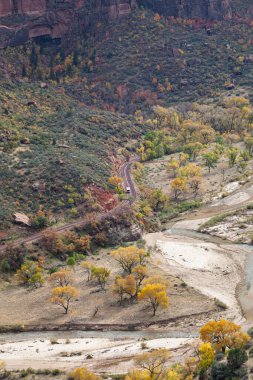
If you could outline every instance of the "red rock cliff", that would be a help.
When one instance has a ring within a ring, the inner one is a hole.
[[[0,15],[1,17],[11,15],[13,11],[13,0],[2,0],[0,3]]]
[[[83,6],[85,0],[0,0],[0,48],[21,44],[25,42],[30,38],[45,36],[53,39],[63,37],[69,30],[72,24],[78,25],[81,15],[78,13]],[[17,19],[17,15],[20,17]]]
[[[172,15],[177,17],[197,18],[226,19],[231,18],[231,13],[230,0],[127,0],[0,0],[0,48],[16,45],[24,43],[31,38],[43,37],[55,39],[64,37],[69,32],[72,36],[82,32],[88,27],[92,27],[96,24],[97,20],[106,19],[104,20],[113,19],[129,14],[137,4],[142,6],[151,8],[156,12],[167,15]]]

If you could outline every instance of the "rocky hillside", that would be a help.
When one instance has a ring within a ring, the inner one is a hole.
[[[189,18],[214,19],[230,19],[232,16],[232,11],[230,5],[230,0],[201,0],[197,2],[193,0],[188,1],[184,0],[163,0],[159,1],[151,0],[122,0],[110,1],[102,0],[97,1],[91,0],[86,1],[82,0],[2,0],[0,4],[0,16],[1,20],[0,29],[0,48],[22,44],[31,39],[42,39],[42,41],[52,40],[59,43],[63,37],[67,38],[82,34],[95,26],[102,19],[107,21],[127,15],[137,6],[150,7],[153,11],[166,16]]]
[[[203,0],[199,1],[191,0],[182,0],[178,1],[174,0],[173,1],[167,0],[156,1],[152,0],[139,0],[139,4],[145,7],[149,7],[154,11],[162,15],[178,17],[194,19],[194,18],[211,19],[232,19],[232,12],[230,2],[230,0]]]

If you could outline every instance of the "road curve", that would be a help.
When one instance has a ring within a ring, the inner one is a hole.
[[[120,170],[120,174],[123,179],[124,183],[124,190],[125,188],[125,191],[128,186],[130,189],[130,194],[131,198],[130,200],[126,200],[126,202],[130,202],[132,204],[136,200],[137,194],[134,184],[131,177],[131,168],[132,164],[139,161],[139,157],[138,156],[134,156],[127,162],[122,166]]]
[[[131,194],[131,199],[127,199],[125,200],[110,211],[97,215],[98,222],[108,215],[112,215],[126,205],[134,203],[136,199],[137,193],[133,182],[131,176],[131,167],[133,163],[139,161],[139,156],[133,156],[130,160],[123,164],[120,169],[119,172],[123,180],[124,184],[124,188],[129,187],[131,191],[130,196]],[[87,223],[87,219],[83,218],[78,220],[74,222],[68,223],[58,227],[52,228],[48,228],[44,230],[34,234],[26,238],[18,239],[16,241],[12,242],[14,247],[17,247],[23,244],[38,241],[43,237],[45,232],[63,232],[72,229],[76,227],[83,227]],[[0,246],[0,253],[5,251],[7,245],[2,245],[4,246]]]

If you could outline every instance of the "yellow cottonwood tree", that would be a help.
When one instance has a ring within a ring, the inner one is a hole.
[[[68,380],[100,380],[101,378],[94,373],[90,371],[86,368],[85,367],[83,368],[76,368],[75,370],[71,371],[68,377]]]
[[[122,268],[126,273],[131,274],[134,268],[135,267],[139,265],[143,265],[145,262],[147,255],[144,249],[140,249],[134,246],[131,246],[127,247],[121,247],[116,250],[111,252],[111,256],[119,263]]]
[[[198,350],[200,359],[199,365],[199,369],[207,370],[213,363],[215,359],[215,351],[212,346],[211,343],[207,342],[209,343],[202,343],[199,348]]]
[[[87,261],[83,261],[81,264],[81,265],[84,269],[87,274],[87,281],[90,281],[91,280],[91,276],[93,264],[91,262]]]
[[[185,191],[186,191],[187,187],[187,182],[185,178],[181,178],[180,177],[176,178],[170,182],[171,187],[174,195],[175,200],[178,200],[179,196]]]
[[[138,294],[138,299],[141,301],[145,301],[151,305],[153,310],[153,316],[155,316],[156,312],[159,307],[166,308],[169,306],[169,300],[166,291],[166,286],[162,284],[156,283],[158,284],[147,284]]]
[[[217,352],[221,350],[225,353],[226,348],[240,348],[250,340],[249,336],[241,331],[241,327],[233,322],[223,319],[217,321],[210,321],[203,326],[200,330],[200,335],[203,342],[209,342]]]
[[[112,292],[117,295],[118,295],[119,299],[119,303],[121,306],[125,295],[130,296],[130,298],[134,297],[136,293],[136,281],[133,275],[129,275],[124,278],[124,277],[117,276],[114,283],[111,288]]]
[[[172,171],[173,172],[173,176],[176,177],[176,173],[180,166],[180,162],[174,158],[173,158],[167,163],[166,168],[169,173]]]
[[[76,297],[79,295],[79,291],[74,287],[70,286],[65,286],[61,287],[57,287],[53,289],[52,294],[52,296],[49,301],[63,308],[66,315],[68,313],[71,301]]]
[[[136,357],[135,362],[136,365],[146,371],[149,375],[150,379],[157,380],[162,376],[165,366],[169,358],[169,351],[166,349],[157,349],[155,350],[150,352],[144,353]]]
[[[111,271],[107,268],[103,267],[94,267],[96,266],[92,267],[91,272],[92,278],[96,277],[95,278],[102,289],[105,289],[105,286],[110,276]]]
[[[184,177],[188,179],[197,176],[201,176],[202,172],[202,171],[201,167],[193,163],[190,163],[182,167],[178,170],[178,176],[180,177]]]
[[[123,180],[122,178],[117,176],[113,176],[108,179],[108,183],[118,192],[122,192],[123,188]]]
[[[75,279],[74,274],[72,270],[66,269],[62,269],[54,273],[52,273],[49,279],[49,282],[53,285],[59,287],[67,286],[74,283],[75,281]]]
[[[146,370],[142,370],[134,369],[133,371],[129,372],[126,376],[124,380],[151,380],[149,372]]]

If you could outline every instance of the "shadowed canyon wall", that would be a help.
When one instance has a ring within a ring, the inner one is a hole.
[[[212,19],[230,19],[232,15],[229,0],[0,0],[0,48],[17,45],[21,44],[32,38],[44,37],[51,39],[59,39],[69,34],[74,35],[83,32],[88,24],[95,25],[98,19],[110,20],[127,15],[138,5],[151,8],[156,12],[165,15],[178,17]]]
[[[218,19],[229,19],[232,17],[232,13],[230,4],[230,0],[138,0],[139,5],[146,6],[150,8],[156,12],[163,15],[187,18]]]

